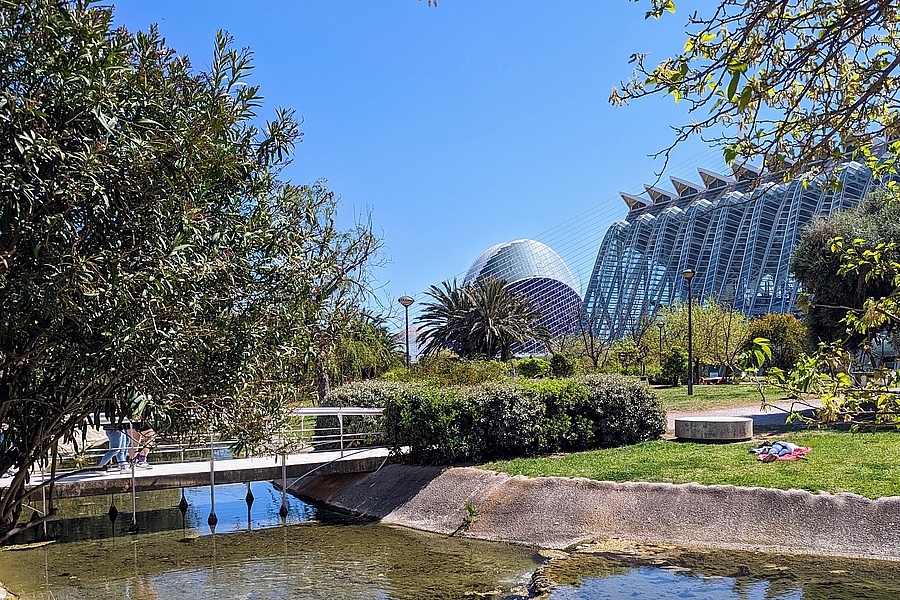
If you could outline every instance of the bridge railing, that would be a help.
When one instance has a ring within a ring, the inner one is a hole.
[[[344,407],[306,407],[292,410],[289,414],[298,418],[299,426],[295,426],[273,434],[271,449],[256,455],[273,455],[288,453],[329,449],[338,449],[342,456],[347,448],[371,445],[372,440],[384,435],[382,431],[347,431],[345,418],[353,416],[381,417],[383,410],[378,408]],[[216,460],[235,458],[230,451],[237,440],[225,439],[213,439],[197,443],[157,442],[152,445],[152,463],[176,463],[194,460],[208,460],[214,452]],[[105,444],[72,454],[63,454],[59,457],[64,461],[58,470],[62,472],[96,465],[109,448]],[[337,427],[309,426],[308,419],[333,415],[337,420]]]

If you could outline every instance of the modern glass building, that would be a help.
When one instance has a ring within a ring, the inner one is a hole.
[[[799,285],[790,273],[790,256],[800,231],[816,215],[825,215],[857,204],[873,183],[870,170],[858,162],[846,162],[836,173],[841,185],[831,185],[834,175],[822,175],[804,184],[798,179],[785,184],[780,177],[761,177],[757,170],[747,167],[736,168],[730,177],[698,168],[701,184],[671,177],[673,191],[646,185],[646,197],[620,193],[630,211],[624,219],[613,224],[606,233],[596,258],[584,300],[585,315],[596,331],[614,338],[624,335],[642,314],[653,314],[658,307],[687,299],[687,287],[682,272],[690,268],[698,273],[692,281],[693,296],[713,296],[749,316],[773,312],[795,312]]]
[[[468,270],[463,283],[467,285],[481,278],[493,277],[507,281],[514,290],[534,300],[545,315],[539,322],[555,336],[574,331],[582,304],[577,285],[567,266],[555,251],[544,244],[530,239],[522,239],[495,245],[480,255]],[[527,347],[519,351],[534,352],[539,349]]]

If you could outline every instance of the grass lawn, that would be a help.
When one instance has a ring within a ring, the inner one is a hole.
[[[743,383],[741,384],[704,385],[693,385],[694,396],[687,396],[687,386],[651,386],[660,395],[663,407],[667,411],[689,412],[746,406],[762,403],[756,384]],[[771,386],[765,386],[766,397],[768,401],[783,400],[787,395],[781,390]]]
[[[726,484],[784,489],[802,489],[814,492],[850,492],[871,498],[900,495],[900,431],[854,433],[830,431],[791,432],[788,439],[800,445],[813,447],[806,460],[763,463],[747,451],[757,443],[715,445],[662,441],[648,442],[632,446],[544,458],[526,459],[487,463],[484,468],[504,472],[511,475],[580,477],[617,482],[636,481],[682,483],[697,482],[705,485]]]

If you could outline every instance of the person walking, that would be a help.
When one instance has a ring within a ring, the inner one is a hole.
[[[136,422],[134,423],[128,423],[129,427],[126,431],[131,441],[129,448],[129,458],[132,460],[135,467],[147,469],[151,467],[147,460],[150,450],[150,445],[157,435],[153,428],[146,422]]]
[[[116,458],[118,471],[123,472],[130,470],[128,458],[129,437],[123,429],[123,425],[116,425],[111,423],[104,427],[104,431],[108,438],[109,442],[109,449],[103,456],[100,461],[99,466],[100,470],[108,470],[108,465],[114,456]]]

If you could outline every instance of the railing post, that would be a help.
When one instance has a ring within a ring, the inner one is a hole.
[[[343,419],[343,415],[338,411],[339,428],[340,444],[340,456],[343,457],[344,455],[344,438]]]

